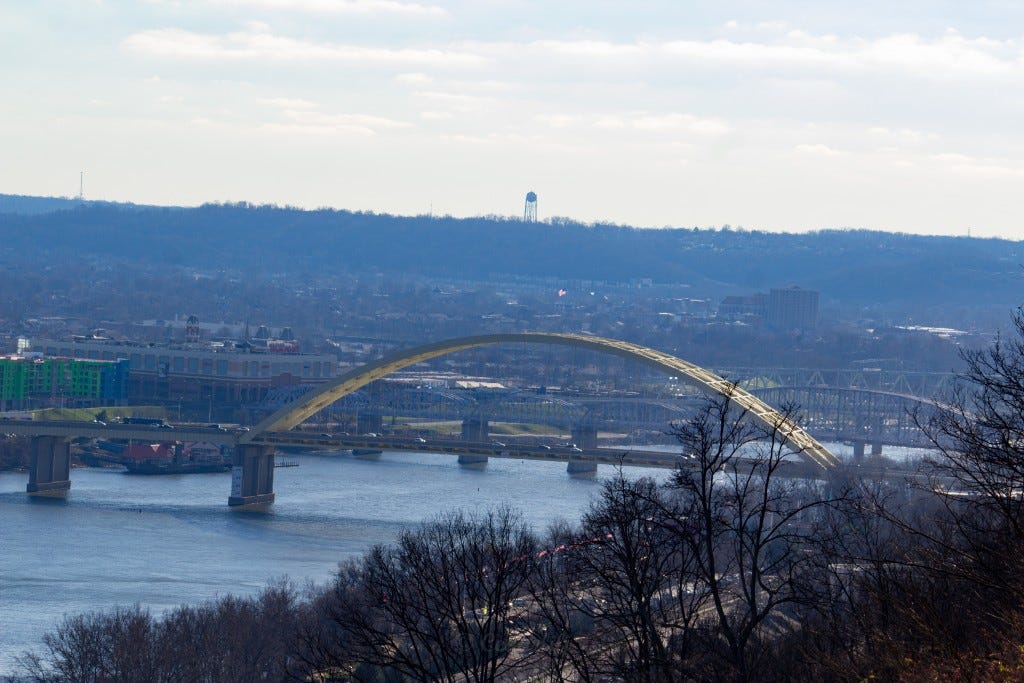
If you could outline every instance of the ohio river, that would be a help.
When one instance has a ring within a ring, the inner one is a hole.
[[[460,468],[453,456],[388,452],[375,461],[335,455],[283,455],[278,459],[299,461],[299,466],[275,470],[276,503],[266,512],[246,512],[227,508],[231,474],[144,477],[127,475],[118,470],[74,469],[71,490],[66,501],[26,497],[27,473],[0,473],[0,675],[14,673],[14,656],[35,647],[63,616],[139,603],[157,613],[183,603],[196,603],[225,594],[253,594],[272,579],[287,576],[298,585],[328,580],[339,561],[360,554],[375,543],[392,541],[399,531],[448,509],[483,510],[503,502],[518,508],[538,532],[557,519],[577,520],[599,488],[599,480],[569,477],[564,464],[492,459],[484,469]],[[627,469],[627,473],[665,478],[667,471]],[[612,468],[601,466],[600,476],[612,475]]]

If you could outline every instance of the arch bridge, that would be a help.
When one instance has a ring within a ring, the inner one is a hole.
[[[338,400],[387,375],[440,356],[477,347],[508,343],[563,345],[622,357],[691,383],[706,392],[728,396],[749,418],[780,435],[788,447],[805,461],[803,470],[821,472],[838,466],[839,460],[800,426],[747,390],[697,365],[665,353],[628,342],[576,334],[520,333],[464,337],[436,342],[397,352],[348,372],[314,392],[304,393],[248,430],[225,435],[222,430],[192,429],[195,436],[234,444],[230,506],[269,503],[273,501],[274,445],[309,444],[309,435],[290,430]],[[113,435],[119,428],[82,423],[63,425],[36,422],[7,428],[18,433],[34,434],[28,492],[61,494],[70,487],[67,436]],[[631,462],[602,448],[565,449],[554,452],[530,453],[470,436],[464,444],[407,444],[419,450],[469,453],[467,460],[485,461],[488,455],[567,461],[571,471],[592,471],[598,462],[670,467],[677,465],[678,456],[662,454]],[[400,443],[377,441],[370,446],[403,447]],[[359,446],[357,437],[351,444],[335,443],[332,437],[323,444]],[[175,430],[173,437],[182,436],[185,430]]]
[[[727,396],[745,411],[750,418],[770,429],[777,430],[791,449],[816,468],[829,469],[839,464],[838,459],[801,427],[762,400],[733,383],[695,364],[659,351],[628,342],[578,334],[538,333],[512,333],[464,337],[440,341],[396,352],[344,374],[315,392],[309,392],[274,412],[240,437],[235,456],[235,468],[229,505],[243,505],[272,502],[273,441],[269,435],[285,433],[338,400],[383,377],[419,363],[463,350],[505,343],[530,343],[568,346],[623,357],[692,383],[704,391]]]

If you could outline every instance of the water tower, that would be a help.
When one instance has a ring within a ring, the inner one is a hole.
[[[526,194],[524,217],[524,222],[537,222],[537,193],[531,191]]]

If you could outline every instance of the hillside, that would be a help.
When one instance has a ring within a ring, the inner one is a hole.
[[[659,284],[691,284],[695,296],[719,296],[794,284],[820,290],[826,299],[849,304],[875,305],[879,303],[928,306],[1018,306],[1024,278],[1024,245],[1006,240],[922,236],[863,231],[829,231],[801,234],[695,229],[640,229],[608,225],[527,223],[501,218],[451,218],[407,217],[328,210],[313,211],[252,205],[208,205],[186,209],[88,203],[50,204],[0,196],[0,231],[3,257],[25,261],[94,257],[256,274],[294,276],[332,272],[379,272],[485,280],[508,276],[625,282],[647,277]],[[52,208],[48,213],[8,210],[12,206]]]

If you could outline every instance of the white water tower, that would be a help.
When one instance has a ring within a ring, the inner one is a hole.
[[[524,215],[524,222],[532,223],[537,221],[537,194],[530,190],[526,195]]]

